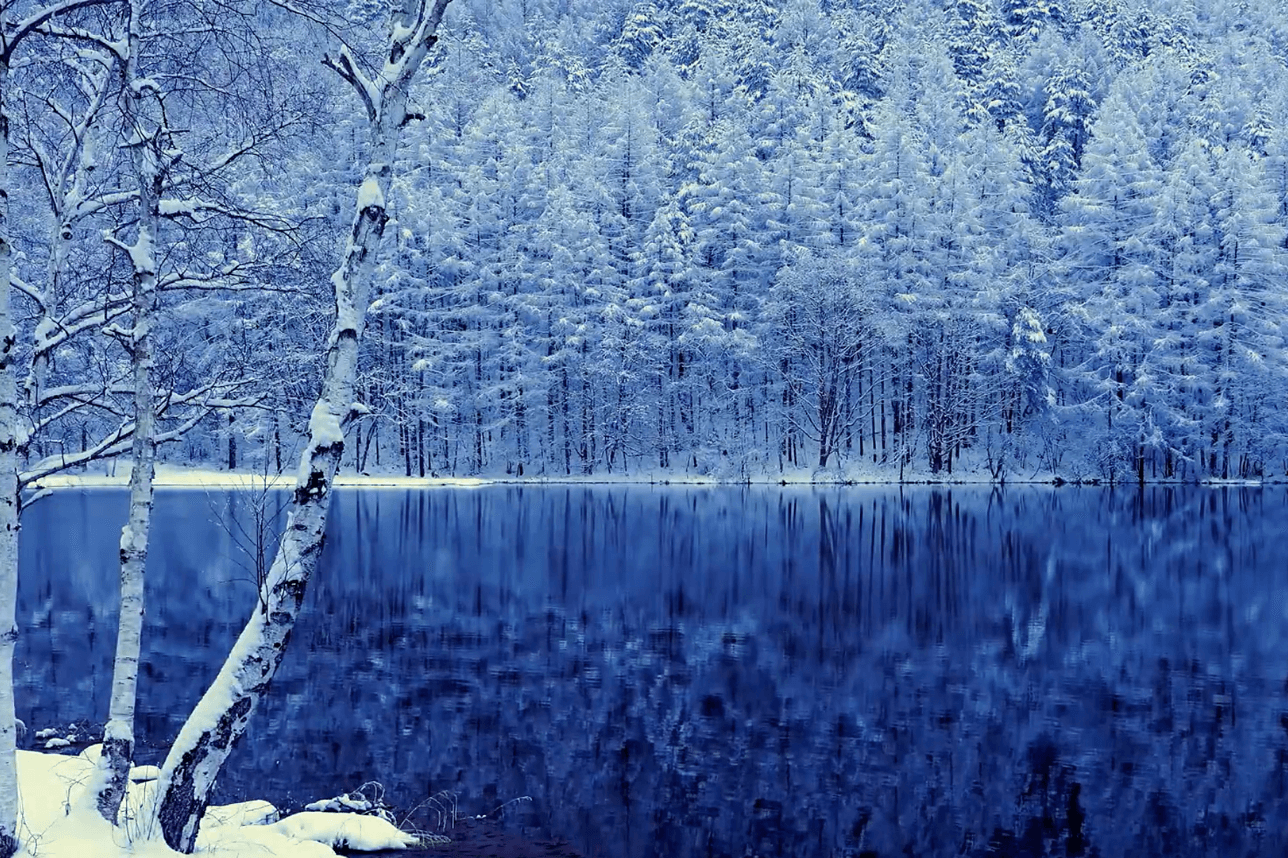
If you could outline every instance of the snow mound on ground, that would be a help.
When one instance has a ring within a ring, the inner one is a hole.
[[[268,801],[254,800],[223,806],[209,807],[203,819],[203,827],[238,827],[267,824],[277,821],[280,815],[278,809]]]
[[[252,856],[270,856],[274,858],[336,858],[336,854],[329,845],[318,842],[293,838],[271,829],[273,826],[254,825],[244,827],[216,826],[208,833],[203,826],[198,836],[198,843],[194,854],[240,858]]]
[[[76,756],[24,751],[17,751],[20,808],[19,829],[23,844],[17,858],[182,858],[162,842],[157,831],[150,839],[140,827],[149,803],[155,799],[156,781],[131,783],[122,812],[122,827],[112,827],[93,810],[80,804],[101,748],[95,744]],[[263,855],[275,858],[337,858],[332,845],[359,851],[409,848],[418,841],[378,817],[330,813],[304,813],[276,822],[277,809],[263,800],[207,809],[198,837],[197,854],[235,858]],[[136,767],[135,774],[152,774],[148,767]]]
[[[295,839],[313,841],[335,847],[356,851],[372,851],[404,849],[419,845],[419,841],[379,817],[342,813],[307,811],[283,819],[265,828]]]

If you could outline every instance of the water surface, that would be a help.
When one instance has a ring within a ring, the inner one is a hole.
[[[440,790],[455,790],[465,811],[482,814],[515,797],[502,822],[530,836],[563,836],[587,856],[1285,855],[1288,844],[1288,494],[1283,489],[1074,489],[497,487],[338,493],[325,552],[278,680],[220,783],[220,801],[263,796],[289,807],[378,778],[394,803],[407,807]],[[115,626],[116,550],[125,492],[59,492],[24,515],[17,688],[19,712],[35,725],[106,717]],[[159,491],[152,545],[139,733],[146,746],[164,747],[215,672],[254,600],[253,568],[234,533],[253,530],[243,495]]]

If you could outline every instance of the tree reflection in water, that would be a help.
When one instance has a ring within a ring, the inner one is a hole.
[[[1288,848],[1285,776],[1288,772],[1288,547],[1288,492],[1278,488],[1077,489],[497,487],[487,489],[340,493],[324,562],[275,690],[222,783],[222,800],[263,794],[289,805],[378,778],[400,804],[452,788],[472,814],[525,794],[535,800],[506,809],[507,825],[534,834],[566,836],[589,856],[1283,855]],[[42,500],[24,524],[19,707],[39,724],[102,716],[110,682],[115,542],[125,496],[93,491]],[[140,723],[143,741],[168,742],[220,660],[255,599],[205,495],[169,491],[158,496]]]

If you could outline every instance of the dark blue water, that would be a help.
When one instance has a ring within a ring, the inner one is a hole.
[[[406,807],[441,789],[454,790],[470,814],[528,795],[505,813],[505,824],[532,836],[564,836],[585,855],[684,856],[1283,855],[1288,851],[1288,492],[1282,489],[852,489],[500,488],[338,494],[323,561],[277,683],[225,772],[220,799],[265,797],[288,806],[380,779],[391,801]],[[23,519],[18,710],[32,725],[105,718],[114,635],[115,559],[124,492],[64,492],[36,504]],[[144,744],[163,749],[221,661],[254,599],[246,557],[229,534],[230,509],[245,507],[232,495],[174,491],[157,494],[139,728]]]

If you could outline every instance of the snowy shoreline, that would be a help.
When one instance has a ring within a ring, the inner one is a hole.
[[[480,488],[492,486],[768,486],[791,487],[921,486],[979,486],[1026,485],[1060,487],[1078,486],[1123,488],[1141,485],[1135,480],[1107,481],[1099,478],[1076,480],[1055,476],[1036,478],[1008,478],[1003,485],[986,474],[972,474],[943,479],[926,475],[911,475],[902,481],[871,476],[843,476],[815,477],[802,471],[796,474],[731,478],[708,476],[649,474],[634,476],[599,475],[556,477],[543,476],[441,477],[409,477],[393,474],[340,474],[334,479],[336,489],[397,489]],[[207,489],[234,490],[291,489],[295,484],[290,474],[270,475],[246,471],[226,471],[159,464],[153,485],[158,489]],[[126,488],[131,470],[126,464],[112,473],[56,474],[32,483],[32,490],[103,488]],[[1144,480],[1145,486],[1254,487],[1288,484],[1288,476],[1262,479],[1203,480],[1198,482],[1152,479]]]
[[[18,824],[28,848],[19,850],[19,858],[172,858],[176,855],[147,824],[149,803],[155,799],[155,767],[135,767],[121,814],[121,827],[112,827],[82,800],[90,774],[102,747],[94,744],[75,756],[17,750],[18,782],[21,805]],[[334,847],[353,852],[401,851],[422,846],[422,838],[402,831],[377,815],[306,811],[285,816],[267,801],[246,801],[239,804],[207,808],[195,852],[229,855],[271,854],[280,858],[324,858],[337,855]],[[431,843],[438,842],[431,833],[423,838]]]

